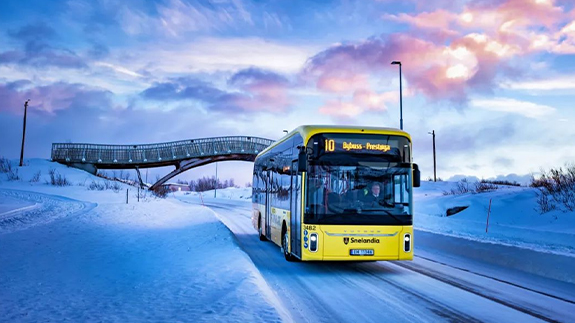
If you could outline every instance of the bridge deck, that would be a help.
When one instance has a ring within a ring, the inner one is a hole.
[[[100,169],[117,169],[138,167],[142,168],[174,165],[178,166],[180,162],[191,159],[217,157],[233,156],[244,155],[250,155],[254,158],[261,151],[273,143],[273,140],[263,138],[243,136],[229,136],[222,137],[194,139],[154,144],[132,145],[112,145],[69,143],[53,143],[51,156],[52,160],[66,164],[90,164]]]

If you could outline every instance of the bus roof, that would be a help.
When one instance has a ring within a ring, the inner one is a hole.
[[[298,127],[281,138],[268,147],[259,154],[258,157],[264,154],[280,143],[290,138],[296,134],[300,134],[303,139],[304,145],[306,145],[312,136],[321,133],[360,133],[371,134],[394,135],[402,136],[407,138],[411,141],[410,135],[406,132],[397,128],[379,127],[344,126],[340,125],[303,125]]]

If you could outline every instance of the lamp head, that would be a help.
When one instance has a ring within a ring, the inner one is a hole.
[[[399,61],[392,61],[391,64],[394,65],[401,65],[401,62]]]

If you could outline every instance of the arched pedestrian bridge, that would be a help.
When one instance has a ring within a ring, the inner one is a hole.
[[[96,175],[98,169],[125,169],[136,168],[139,178],[139,168],[146,168],[168,166],[175,166],[175,170],[171,172],[152,185],[149,189],[155,189],[170,179],[190,169],[218,161],[233,160],[254,161],[257,154],[272,144],[273,140],[263,138],[244,136],[229,136],[223,137],[194,139],[155,144],[133,145],[113,145],[70,143],[53,143],[51,156],[52,160],[67,165],[85,170]]]

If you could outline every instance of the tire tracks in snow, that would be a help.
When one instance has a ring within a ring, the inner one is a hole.
[[[443,275],[416,265],[401,263],[390,263],[392,264],[428,277],[457,288],[481,297],[536,318],[546,322],[550,322],[557,323],[562,321],[549,317],[536,311],[512,302],[503,298],[491,295],[487,292],[460,279],[455,278],[452,276]],[[574,302],[543,293],[540,294],[570,303]],[[513,286],[537,293],[538,292],[529,288],[513,284]],[[481,276],[498,281],[497,279],[482,274]],[[457,267],[449,266],[455,269],[459,269]]]
[[[4,196],[22,200],[34,203],[34,207],[28,207],[6,212],[0,218],[0,234],[13,232],[23,230],[40,225],[47,224],[60,219],[81,215],[95,208],[98,204],[80,201],[61,196],[20,190],[6,189],[0,189],[0,197]]]

